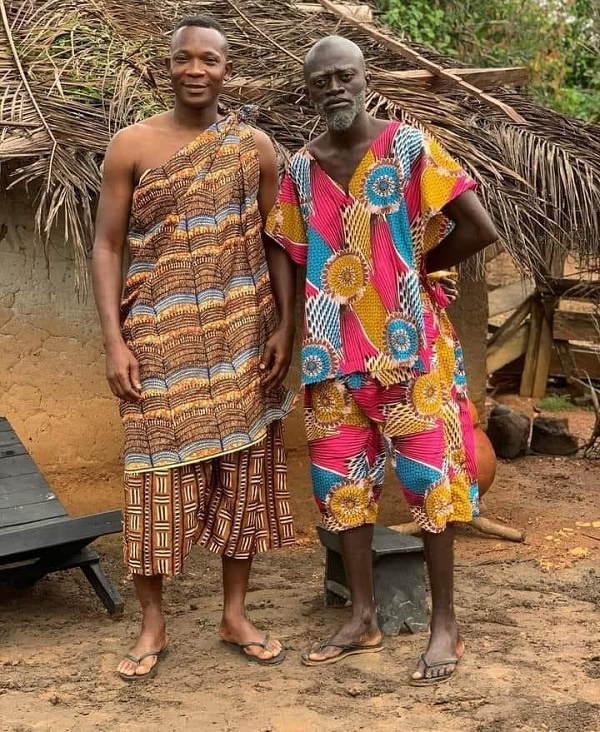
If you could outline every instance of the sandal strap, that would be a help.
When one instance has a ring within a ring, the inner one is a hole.
[[[132,662],[136,664],[137,665],[139,665],[141,658],[137,658],[128,653],[123,656],[123,658]]]
[[[271,636],[267,633],[263,641],[253,641],[239,644],[240,649],[244,649],[255,646],[261,647],[264,650],[266,650]]]
[[[138,664],[142,662],[145,659],[150,657],[155,656],[158,658],[161,652],[160,650],[158,651],[150,651],[145,653],[140,656],[138,660]]]
[[[337,648],[343,650],[352,650],[378,647],[378,646],[382,644],[360,644],[354,643],[348,644],[344,644],[332,640],[328,641],[325,641],[320,644],[318,651],[322,651],[328,647]]]
[[[456,666],[459,662],[460,659],[456,658],[446,660],[437,662],[428,662],[425,658],[425,654],[421,654],[421,660],[427,669],[439,667],[452,665]]]

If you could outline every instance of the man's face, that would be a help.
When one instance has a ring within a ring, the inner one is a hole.
[[[367,84],[367,78],[362,60],[346,50],[328,47],[316,57],[307,70],[306,77],[308,91],[310,98],[318,112],[325,121],[329,129],[340,132],[349,129],[360,112],[364,110]]]
[[[231,64],[227,59],[227,45],[223,36],[216,29],[188,26],[178,30],[173,36],[171,54],[168,64],[172,85],[176,98],[187,106],[200,109],[212,105],[221,92],[225,81],[231,75]]]

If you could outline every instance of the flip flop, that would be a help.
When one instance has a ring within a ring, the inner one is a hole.
[[[228,645],[238,649],[245,658],[250,661],[265,666],[278,665],[285,659],[286,655],[282,648],[278,655],[270,658],[264,658],[251,654],[247,653],[245,649],[255,646],[260,647],[264,650],[266,650],[271,636],[267,634],[263,641],[256,641],[244,643],[238,643],[231,641],[222,641]]]
[[[315,666],[328,665],[336,663],[351,655],[355,655],[380,652],[383,648],[383,641],[376,644],[369,645],[359,644],[343,644],[332,641],[324,641],[314,651],[313,649],[301,655],[301,660],[304,665],[309,666]],[[315,660],[310,658],[310,654],[322,651],[328,647],[340,648],[342,652],[335,656],[320,660]]]
[[[134,682],[146,680],[153,678],[156,675],[160,661],[166,657],[169,647],[167,643],[160,651],[150,651],[145,653],[138,657],[135,657],[130,654],[125,654],[124,658],[133,662],[138,666],[145,659],[152,656],[156,656],[156,663],[151,667],[147,673],[143,674],[138,674],[134,673],[130,675],[119,671],[117,672],[121,679],[127,682]]]
[[[451,670],[443,675],[428,678],[424,676],[423,678],[418,679],[410,678],[409,681],[410,685],[418,687],[434,686],[448,681],[455,675],[456,669],[460,660],[460,657],[432,663],[428,662],[425,658],[425,654],[422,654],[420,658],[425,667],[425,674],[428,670],[445,666],[450,666]]]

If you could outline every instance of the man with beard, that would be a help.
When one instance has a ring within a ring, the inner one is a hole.
[[[309,95],[328,129],[294,156],[280,188],[278,203],[269,218],[266,231],[284,247],[295,264],[306,266],[305,329],[301,363],[314,494],[326,528],[340,533],[341,550],[352,600],[351,617],[333,637],[315,645],[301,658],[307,666],[331,664],[353,654],[381,651],[383,638],[377,624],[373,595],[371,546],[386,458],[389,453],[414,520],[422,527],[432,596],[431,636],[410,682],[421,686],[449,680],[464,650],[455,619],[453,600],[453,521],[469,521],[479,508],[472,426],[468,408],[462,352],[444,309],[448,300],[431,273],[450,268],[497,240],[494,226],[474,193],[475,183],[437,142],[410,125],[376,119],[364,110],[369,77],[361,51],[354,43],[339,37],[327,37],[315,45],[305,58],[305,77]]]
[[[125,435],[125,556],[142,609],[142,628],[136,644],[118,665],[118,673],[126,682],[150,678],[168,645],[162,603],[163,577],[180,574],[192,545],[197,543],[222,557],[224,602],[220,638],[239,648],[249,660],[270,666],[284,659],[281,643],[260,632],[246,616],[245,599],[253,554],[293,543],[281,420],[291,407],[292,395],[281,385],[289,365],[294,336],[294,268],[281,248],[262,239],[263,219],[275,203],[278,181],[277,161],[273,146],[267,135],[247,125],[241,114],[221,115],[218,105],[219,95],[231,71],[227,41],[219,25],[211,18],[195,17],[183,19],[173,33],[168,67],[175,96],[174,109],[120,131],[110,143],[105,159],[93,257],[94,288],[106,350],[107,376],[113,393],[120,399]],[[121,301],[123,249],[128,243],[130,264]]]

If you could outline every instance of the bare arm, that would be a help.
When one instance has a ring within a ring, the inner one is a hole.
[[[295,331],[295,306],[296,280],[295,265],[283,249],[263,232],[263,240],[271,284],[278,310],[279,324],[277,331],[271,336],[264,351],[262,365],[266,373],[264,383],[266,388],[273,388],[281,384],[287,373],[291,361]],[[277,158],[272,142],[266,134],[259,130],[254,130],[254,137],[258,150],[260,170],[260,179],[258,197],[259,209],[264,223],[276,202],[279,184]]]
[[[295,265],[284,250],[268,236],[263,233],[263,238],[271,282],[278,309],[280,324],[287,327],[293,327],[295,320]],[[260,130],[255,130],[255,141],[259,152],[260,180],[258,198],[259,209],[264,224],[277,199],[279,185],[277,157],[272,143],[268,136]]]
[[[426,256],[426,269],[428,273],[448,269],[465,260],[497,241],[498,237],[495,227],[476,194],[472,191],[466,191],[444,207],[443,212],[455,225],[453,230],[444,241],[442,245],[435,248]]]
[[[123,253],[126,241],[134,184],[133,180],[134,166],[132,154],[133,148],[131,130],[124,130],[115,136],[107,149],[104,164],[101,190],[96,220],[96,228],[92,262],[92,274],[94,294],[99,315],[107,360],[107,376],[111,389],[116,396],[131,401],[140,400],[139,367],[137,361],[123,340],[120,325],[120,303],[122,288]]]

